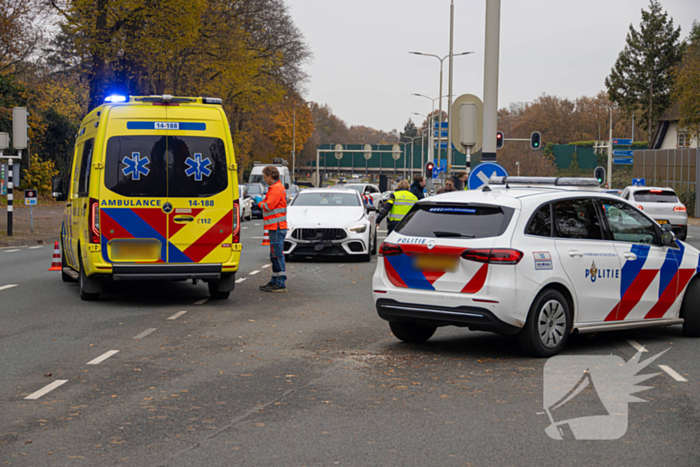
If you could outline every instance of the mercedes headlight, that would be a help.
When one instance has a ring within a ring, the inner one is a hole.
[[[367,230],[367,226],[366,224],[364,225],[360,225],[352,227],[348,229],[351,232],[358,233],[362,233],[366,231]]]

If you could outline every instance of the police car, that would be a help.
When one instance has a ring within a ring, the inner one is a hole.
[[[565,346],[570,334],[681,324],[683,336],[700,337],[700,308],[699,251],[678,239],[636,207],[620,197],[601,192],[595,179],[509,177],[494,179],[481,190],[447,193],[419,201],[381,246],[379,260],[373,280],[373,294],[378,315],[389,322],[393,334],[406,343],[420,343],[429,339],[440,326],[452,325],[516,336],[523,350],[530,355],[544,357],[556,354]]]

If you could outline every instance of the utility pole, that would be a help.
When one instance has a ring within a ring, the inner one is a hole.
[[[610,109],[610,127],[609,132],[608,153],[607,176],[606,184],[608,189],[612,189],[612,165],[613,143],[612,144],[613,137],[613,133],[612,126],[613,122],[612,115],[612,106]]]
[[[500,15],[500,0],[486,0],[485,48],[484,76],[483,117],[482,161],[496,161],[496,143],[498,99],[499,57]]]
[[[447,167],[448,173],[451,173],[452,161],[452,126],[453,118],[451,109],[452,105],[453,77],[453,46],[454,24],[454,0],[451,0],[450,11],[450,29],[449,54],[448,103],[448,127],[447,150]]]

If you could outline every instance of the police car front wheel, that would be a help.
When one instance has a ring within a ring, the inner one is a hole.
[[[404,342],[414,344],[426,342],[435,332],[437,328],[436,326],[426,324],[403,322],[393,322],[389,322],[391,330],[395,337],[396,337]]]
[[[550,357],[560,352],[567,343],[571,327],[571,314],[567,300],[560,292],[554,289],[544,289],[534,300],[529,312],[526,324],[518,335],[518,340],[521,347],[528,355],[539,357]]]
[[[700,278],[695,278],[689,285],[685,293],[682,304],[680,313],[680,317],[684,319],[684,323],[682,329],[683,336],[688,337],[700,337],[700,310],[697,305],[700,301]]]

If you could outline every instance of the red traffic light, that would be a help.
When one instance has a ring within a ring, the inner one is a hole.
[[[504,143],[504,136],[503,132],[499,131],[498,131],[496,136],[497,140],[497,149],[499,149],[503,147]]]

